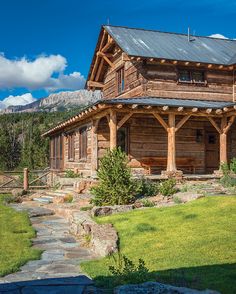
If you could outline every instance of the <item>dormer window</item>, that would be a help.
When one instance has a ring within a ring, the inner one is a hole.
[[[124,71],[124,67],[122,67],[118,69],[116,73],[117,89],[117,93],[118,95],[124,92],[125,86]]]
[[[204,71],[190,70],[184,69],[180,69],[178,72],[178,82],[183,83],[200,84],[206,84],[205,73]]]

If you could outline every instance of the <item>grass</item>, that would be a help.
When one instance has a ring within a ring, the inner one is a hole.
[[[217,290],[223,293],[236,293],[236,250],[235,246],[236,242],[236,196],[230,196],[228,197],[222,196],[204,198],[185,204],[163,208],[150,208],[143,210],[138,210],[126,213],[113,215],[107,217],[97,218],[98,223],[104,223],[109,222],[113,224],[119,233],[121,252],[136,263],[140,257],[144,260],[150,271],[150,280],[169,283],[174,285],[190,287],[198,289],[210,289]],[[82,269],[95,279],[96,283],[101,286],[112,287],[115,279],[110,274],[107,267],[112,264],[112,257],[99,260],[82,263]]]
[[[4,205],[3,201],[6,196],[0,195],[0,277],[5,275],[16,271],[24,264],[28,261],[31,260],[39,259],[42,251],[31,248],[31,240],[36,234],[30,223],[27,213],[17,212],[13,209],[9,207]]]

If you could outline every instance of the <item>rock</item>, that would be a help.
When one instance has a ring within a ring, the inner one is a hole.
[[[139,284],[133,284],[120,286],[115,288],[114,290],[114,294],[134,294],[132,293],[141,294],[163,294],[201,294],[220,294],[219,292],[210,290],[205,290],[201,291],[182,287],[177,287],[166,284],[163,284],[155,282],[145,282],[147,283]]]
[[[95,224],[91,227],[91,243],[94,250],[96,254],[97,254],[104,257],[118,251],[118,236],[116,231],[112,225],[113,224],[105,224],[101,225]]]
[[[198,199],[199,198],[203,197],[202,195],[197,193],[191,192],[179,192],[175,194],[174,193],[174,197],[176,197],[180,199],[183,203]]]
[[[20,188],[16,188],[11,190],[11,194],[15,197],[20,197],[26,194],[26,191]]]
[[[94,207],[91,211],[91,215],[94,216],[100,216],[109,215],[117,213],[126,212],[134,209],[134,205],[117,205],[113,206],[108,206]]]
[[[81,179],[81,180],[74,183],[74,191],[75,191],[80,194],[83,193],[85,193],[89,191],[92,187],[97,185],[98,182],[94,180],[90,179],[92,180],[86,179]]]

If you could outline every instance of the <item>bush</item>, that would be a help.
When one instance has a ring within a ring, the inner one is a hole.
[[[183,203],[182,202],[182,199],[177,196],[174,196],[173,199],[174,203],[179,204]]]
[[[159,185],[156,183],[148,179],[146,179],[142,177],[143,178],[137,179],[136,178],[136,183],[138,192],[137,196],[139,197],[143,197],[154,196],[158,194],[159,190]]]
[[[236,178],[233,178],[229,175],[224,175],[220,180],[220,182],[223,186],[227,188],[231,187],[235,187],[236,185]]]
[[[109,266],[109,270],[114,277],[115,279],[115,284],[117,285],[131,283],[133,284],[140,283],[147,281],[149,271],[145,264],[144,260],[140,259],[139,258],[138,265],[136,265],[129,259],[126,256],[119,253],[117,259],[114,255],[113,257],[115,264],[114,266]]]
[[[234,173],[235,175],[236,173],[236,158],[234,158],[231,160],[230,167],[230,171]]]
[[[221,163],[220,166],[220,170],[223,174],[223,176],[224,176],[228,175],[230,171],[229,167],[227,163]]]
[[[168,179],[168,180],[161,182],[159,186],[159,192],[164,196],[170,196],[176,193],[177,191],[176,186],[175,188],[176,184],[176,181],[173,179]]]
[[[64,202],[67,203],[72,203],[73,201],[73,195],[69,194],[67,194],[64,198]]]
[[[80,178],[81,176],[81,174],[76,173],[72,170],[66,170],[65,173],[64,177],[69,178]]]
[[[154,202],[147,199],[143,199],[140,201],[144,207],[154,207],[155,205],[155,203]]]
[[[91,202],[98,206],[107,205],[122,205],[126,204],[133,203],[137,194],[137,186],[131,175],[131,171],[127,164],[128,163],[128,159],[125,153],[119,148],[116,148],[112,150],[108,150],[104,157],[100,160],[100,166],[97,174],[99,179],[99,185],[91,188],[91,192],[94,197]]]

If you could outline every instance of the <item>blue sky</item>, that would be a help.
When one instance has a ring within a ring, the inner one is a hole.
[[[98,1],[62,0],[1,0],[0,13],[0,53],[0,101],[10,96],[4,103],[31,101],[33,97],[38,98],[46,96],[52,92],[63,90],[75,90],[81,88],[87,75],[101,25],[106,24],[109,18],[110,24],[185,33],[188,26],[198,35],[204,35],[221,34],[229,38],[236,38],[236,0],[223,1],[219,0],[192,1],[178,0],[167,1],[151,0],[141,1],[137,0],[115,1],[102,0]]]

